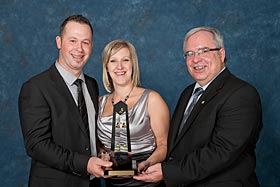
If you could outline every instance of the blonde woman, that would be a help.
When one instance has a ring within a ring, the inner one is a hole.
[[[127,41],[123,40],[114,40],[105,46],[102,56],[103,74],[103,82],[104,86],[109,93],[99,98],[99,113],[97,123],[98,138],[107,150],[111,148],[113,106],[120,101],[122,101],[127,105],[128,109],[129,127],[130,131],[131,149],[132,155],[142,153],[150,155],[138,164],[138,173],[144,170],[148,167],[157,163],[161,162],[165,159],[167,150],[167,139],[169,127],[169,110],[165,102],[157,92],[140,87],[140,76],[137,56],[136,51],[133,45]],[[157,186],[162,185],[159,183],[148,183],[129,178],[110,178],[106,180],[106,186]]]

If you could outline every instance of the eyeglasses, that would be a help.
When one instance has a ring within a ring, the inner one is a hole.
[[[197,52],[191,51],[186,51],[184,55],[184,58],[190,57],[194,57],[195,53],[198,53],[196,54],[201,55],[207,52],[212,51],[217,51],[221,49],[222,48],[211,48],[206,47],[202,48],[198,49],[198,50]]]

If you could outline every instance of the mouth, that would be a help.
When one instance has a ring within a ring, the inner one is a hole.
[[[116,75],[119,76],[123,75],[127,72],[122,71],[120,72],[115,72]]]
[[[78,55],[72,54],[72,57],[77,60],[82,60],[84,57],[84,55]]]
[[[200,70],[204,69],[205,66],[203,65],[199,65],[192,67],[196,70]]]

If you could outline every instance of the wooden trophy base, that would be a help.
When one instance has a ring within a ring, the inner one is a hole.
[[[112,169],[110,170],[105,170],[104,173],[105,176],[120,176],[118,177],[125,176],[133,176],[137,174],[137,167],[136,160],[132,160],[130,156],[129,157],[127,153],[114,153],[114,157],[110,157],[112,158],[110,159],[113,163]]]
[[[134,170],[105,170],[104,173],[105,176],[117,176],[121,177],[122,176],[132,176],[136,175],[136,171]]]

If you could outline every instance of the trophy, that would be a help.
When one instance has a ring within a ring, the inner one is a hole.
[[[130,135],[128,115],[128,111],[127,104],[122,101],[119,101],[118,103],[113,106],[113,113],[112,132],[111,145],[111,149],[113,152],[110,156],[110,161],[114,162],[113,163],[112,170],[105,170],[105,171],[104,175],[113,176],[131,176],[135,175],[137,171],[137,167],[136,160],[133,160],[130,154],[131,150]]]

